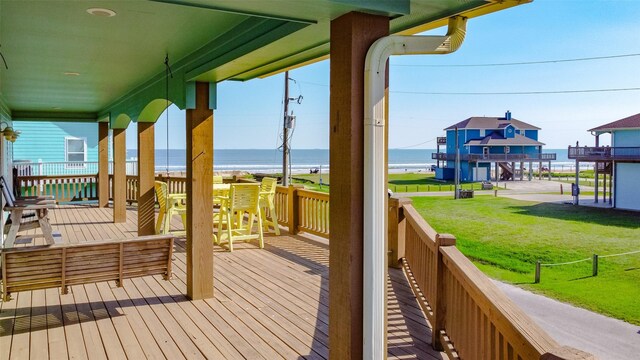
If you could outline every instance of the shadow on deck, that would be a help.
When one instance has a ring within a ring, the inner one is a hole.
[[[173,278],[169,282],[153,276],[125,281],[123,289],[110,282],[71,287],[70,295],[61,295],[58,289],[41,290],[14,294],[14,300],[0,304],[0,359],[17,358],[131,358],[290,359],[323,359],[329,357],[328,310],[328,273],[329,253],[328,246],[302,236],[290,236],[285,233],[281,236],[266,236],[266,249],[260,250],[253,244],[239,244],[236,251],[230,253],[216,247],[214,254],[215,295],[213,299],[190,301],[186,298],[186,260],[184,239],[178,239],[175,244]],[[390,358],[442,359],[446,356],[431,350],[431,331],[402,271],[389,268],[388,289],[388,352]],[[111,224],[111,210],[87,206],[64,206],[51,213],[52,227],[61,233],[64,241],[83,242],[111,238],[129,238],[136,235],[137,223],[135,208],[128,209],[126,224]],[[176,217],[172,226],[181,226]],[[37,237],[35,243],[43,240]]]

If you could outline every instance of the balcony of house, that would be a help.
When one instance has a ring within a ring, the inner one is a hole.
[[[529,161],[533,162],[544,161],[556,161],[556,153],[508,153],[506,154],[460,154],[460,161],[483,162],[512,162]],[[449,161],[456,161],[456,155],[449,153],[432,153],[432,160]]]
[[[67,295],[55,287],[17,291],[11,294],[13,299],[0,303],[0,358],[206,358],[325,359],[329,357],[329,194],[314,192],[295,186],[279,187],[275,196],[275,211],[282,235],[266,234],[264,250],[253,242],[235,245],[233,253],[220,246],[214,246],[214,297],[206,300],[189,300],[186,296],[188,278],[185,236],[174,238],[169,270],[173,277],[167,280],[161,275],[145,275],[117,282],[112,280],[70,285]],[[437,233],[415,210],[408,199],[389,199],[387,301],[387,349],[389,358],[409,358],[432,359],[494,357],[504,353],[513,358],[532,359],[577,359],[586,354],[561,346],[530,319],[456,248],[454,236]],[[112,223],[112,210],[82,201],[97,196],[91,192],[73,196],[83,178],[64,182],[51,177],[44,183],[18,177],[22,195],[53,194],[60,201],[70,201],[49,212],[50,223],[63,244],[100,244],[106,239],[131,239],[137,237],[136,175],[127,177],[127,200],[126,223]],[[34,230],[28,230],[16,242],[17,247],[26,248],[45,244]],[[169,193],[182,193],[187,182],[181,177],[158,177],[166,182]],[[181,219],[176,215],[171,220],[171,231],[184,230]],[[62,291],[73,277],[63,275]],[[68,274],[64,260],[56,271]],[[5,279],[10,262],[3,262]],[[66,191],[51,191],[62,186]]]
[[[640,162],[640,147],[611,147],[607,146],[603,147],[575,147],[569,146],[568,151],[568,158],[580,161],[587,162],[617,161],[624,162]]]

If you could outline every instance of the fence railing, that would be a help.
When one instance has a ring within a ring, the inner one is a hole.
[[[297,189],[298,211],[298,228],[299,230],[323,237],[329,238],[329,216],[330,194],[302,189]]]
[[[69,175],[47,176],[18,176],[17,181],[16,188],[19,189],[22,196],[30,196],[53,195],[58,202],[98,200],[98,180],[97,175],[91,175]]]
[[[583,147],[576,147],[568,146],[568,159],[576,159],[582,161],[610,161],[614,160],[619,161],[640,161],[640,147]]]
[[[432,326],[434,348],[446,351],[452,358],[473,359],[489,358],[494,359],[594,359],[594,357],[581,351],[561,346],[536,324],[503,293],[499,290],[495,284],[478,269],[455,246],[456,239],[451,235],[438,233],[424,220],[407,199],[391,199],[389,220],[399,225],[390,224],[389,228],[398,234],[389,234],[390,265],[397,265],[400,258],[411,285]]]
[[[521,161],[526,162],[552,161],[556,160],[557,156],[555,153],[536,153],[532,154],[512,153],[506,154],[460,154],[460,161],[494,161],[517,162]],[[455,154],[449,153],[432,153],[432,160],[451,161],[455,161]]]
[[[98,174],[98,162],[88,162],[34,162],[14,161],[13,165],[17,170],[19,176],[49,176],[72,175],[77,175]],[[137,175],[137,161],[126,161],[126,175]],[[109,173],[113,174],[113,161],[109,161]]]

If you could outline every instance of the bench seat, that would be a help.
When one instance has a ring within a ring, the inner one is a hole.
[[[23,291],[60,287],[63,295],[68,293],[68,286],[106,281],[116,281],[117,286],[121,288],[124,279],[152,275],[162,275],[166,281],[171,277],[172,255],[174,238],[169,235],[153,235],[124,240],[93,242],[78,244],[60,244],[3,249],[1,253],[3,300],[8,302],[11,298],[11,293]]]

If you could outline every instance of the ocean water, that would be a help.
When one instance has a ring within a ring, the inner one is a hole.
[[[214,153],[214,171],[231,171],[236,170],[254,172],[274,172],[281,171],[282,165],[282,152],[278,150],[262,149],[216,149]],[[389,170],[425,171],[427,167],[436,163],[431,158],[431,154],[437,151],[434,149],[389,149]],[[290,158],[292,171],[297,172],[306,172],[310,169],[322,167],[323,171],[329,167],[329,149],[292,149]],[[156,171],[184,171],[186,167],[186,150],[182,149],[157,149],[155,153]],[[567,149],[547,149],[543,151],[547,153],[556,152],[557,160],[553,163],[552,168],[569,167],[574,163],[567,158]],[[134,159],[137,155],[137,150],[127,150],[127,159]]]

